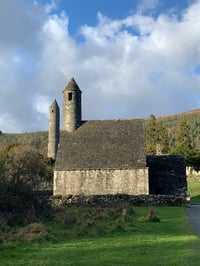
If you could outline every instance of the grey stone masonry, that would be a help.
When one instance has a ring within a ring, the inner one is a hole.
[[[149,194],[148,171],[147,167],[140,169],[135,169],[113,170],[93,170],[71,171],[54,171],[54,195],[96,195],[117,194],[138,195],[145,194]]]
[[[82,121],[81,94],[82,93],[74,79],[73,77],[69,82],[67,86],[65,88],[63,92],[63,129],[67,131],[68,132],[72,132],[76,130],[80,125]]]
[[[186,170],[184,158],[180,156],[161,155],[158,147],[158,155],[154,156],[146,156],[145,145],[145,132],[144,127],[145,123],[145,119],[107,120],[82,121],[81,98],[82,93],[73,77],[63,91],[63,130],[59,131],[59,108],[55,100],[50,109],[49,137],[48,150],[48,157],[55,159],[54,178],[53,191],[54,195],[113,195],[117,194],[136,195],[160,194],[165,195],[174,195],[177,197],[184,195],[187,189]]]
[[[49,129],[48,148],[48,158],[51,158],[55,160],[58,146],[60,133],[60,114],[59,107],[56,100],[55,99],[50,108],[50,114],[49,125]]]

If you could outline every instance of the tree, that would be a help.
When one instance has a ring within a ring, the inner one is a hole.
[[[150,115],[150,116],[146,121],[145,126],[146,146],[146,150],[147,154],[156,154],[157,146],[158,144],[160,148],[161,149],[161,153],[168,153],[169,149],[169,140],[168,133],[166,129],[161,123],[157,121],[155,116],[154,115]]]
[[[175,140],[176,146],[177,146],[182,143],[185,143],[185,145],[189,145],[187,146],[191,148],[191,144],[190,131],[190,127],[188,122],[184,120],[178,123],[176,132],[175,136]]]
[[[36,195],[34,190],[42,180],[52,179],[52,165],[50,165],[47,159],[42,156],[39,152],[28,145],[22,145],[18,143],[13,143],[0,152],[0,213],[8,225],[12,225],[18,223],[24,223],[33,221],[39,217],[43,217],[50,214],[51,210],[49,203],[49,201],[39,198]]]
[[[156,146],[157,142],[156,129],[156,119],[154,115],[150,115],[150,117],[146,120],[145,127],[146,146],[146,150],[147,154],[156,154]]]
[[[174,154],[179,154],[184,156],[186,160],[190,155],[192,151],[191,140],[190,141],[189,131],[190,129],[188,124],[187,121],[182,121],[180,122],[179,122],[176,130],[175,137],[175,147],[173,151],[171,152]]]
[[[15,183],[22,182],[25,184],[29,184],[32,188],[36,188],[39,183],[45,180],[50,180],[52,177],[52,167],[48,163],[48,162],[39,152],[28,145],[23,145],[16,143],[9,146],[7,151],[6,158],[4,163],[5,173],[5,178],[9,181],[11,181]]]
[[[183,155],[186,161],[186,165],[194,167],[195,169],[199,169],[200,167],[200,153],[199,151],[192,148],[192,145],[190,135],[190,127],[188,122],[186,121],[182,121],[178,124],[175,136],[175,142],[176,146],[175,147],[172,151],[172,155],[173,154]]]
[[[157,125],[157,130],[156,128],[157,134],[157,143],[160,145],[161,151],[163,154],[167,154],[169,151],[169,137],[168,132],[164,126],[161,124],[163,123],[157,122],[156,127]]]

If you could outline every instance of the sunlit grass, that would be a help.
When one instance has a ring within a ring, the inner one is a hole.
[[[188,189],[190,193],[191,202],[193,202],[200,203],[200,182],[188,182]]]
[[[134,207],[135,213],[133,216],[134,230],[110,235],[102,237],[87,237],[69,238],[67,234],[67,230],[62,228],[59,224],[49,222],[46,224],[50,232],[54,236],[52,239],[40,242],[28,243],[8,243],[0,245],[0,265],[32,265],[36,266],[41,265],[93,265],[101,266],[120,265],[150,265],[154,266],[161,265],[165,266],[172,265],[181,265],[186,266],[195,265],[199,265],[200,257],[200,241],[194,232],[188,221],[184,207],[163,207],[155,208],[156,214],[160,217],[161,222],[155,223],[139,222],[138,217],[143,216],[147,214],[148,208],[144,207]]]

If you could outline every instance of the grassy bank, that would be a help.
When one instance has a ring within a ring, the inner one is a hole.
[[[191,202],[194,203],[200,203],[200,182],[188,182],[188,187],[190,194]]]
[[[147,216],[148,208],[142,207],[133,207],[134,211],[129,215],[127,221],[121,221],[119,225],[102,236],[98,234],[92,237],[84,236],[70,235],[70,232],[75,232],[82,225],[75,223],[75,224],[67,222],[63,223],[63,219],[55,219],[45,223],[49,235],[47,239],[29,243],[21,242],[9,242],[0,244],[0,265],[44,265],[110,265],[167,265],[188,265],[199,265],[200,257],[200,241],[192,229],[188,222],[184,207],[158,207],[154,209],[161,220],[160,222],[139,222],[142,217]],[[101,223],[108,228],[112,228],[114,222],[106,216],[101,218]],[[98,225],[98,217],[96,223]]]

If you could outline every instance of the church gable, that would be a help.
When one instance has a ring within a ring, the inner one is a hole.
[[[60,140],[55,167],[55,171],[79,170],[96,169],[129,169],[146,167],[146,160],[144,142],[144,119],[134,119],[132,120],[110,120],[86,121],[78,129],[71,133],[64,131],[61,132]]]

